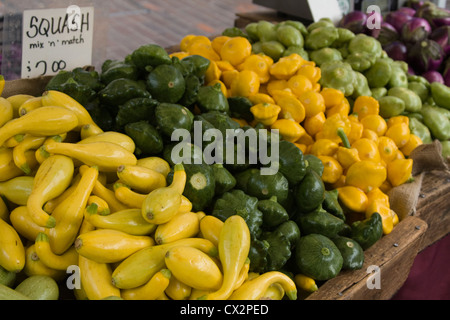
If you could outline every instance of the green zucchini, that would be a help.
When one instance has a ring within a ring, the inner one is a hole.
[[[0,267],[0,284],[2,284],[9,287],[12,287],[16,279],[16,275],[18,275],[14,272],[11,272],[5,269],[1,266]]]
[[[32,299],[17,291],[5,285],[0,283],[0,300],[32,300]]]
[[[15,289],[18,292],[34,300],[58,300],[59,296],[59,288],[57,283],[54,279],[49,276],[41,275],[34,275],[27,278],[20,283]]]

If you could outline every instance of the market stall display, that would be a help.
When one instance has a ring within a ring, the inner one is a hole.
[[[244,29],[228,28],[219,36],[185,35],[176,50],[169,51],[155,44],[140,46],[121,61],[106,60],[99,71],[81,67],[46,78],[41,93],[17,92],[0,99],[2,119],[0,133],[2,166],[0,172],[2,248],[0,255],[1,276],[0,297],[7,299],[34,299],[21,283],[34,281],[41,299],[58,299],[57,291],[49,283],[65,280],[67,267],[79,266],[82,286],[74,291],[74,299],[267,299],[328,298],[326,288],[337,283],[346,288],[345,276],[353,272],[363,278],[367,274],[363,267],[368,261],[390,268],[403,257],[389,250],[390,241],[408,234],[409,242],[400,247],[413,260],[428,224],[410,215],[411,207],[403,211],[393,199],[419,191],[424,170],[421,150],[438,145],[438,157],[445,171],[450,133],[447,98],[450,90],[446,85],[408,74],[408,63],[392,60],[376,38],[335,25],[326,18],[307,26],[291,19],[277,24],[264,20],[250,24]],[[239,142],[229,145],[222,138],[234,132]],[[389,253],[383,261],[373,261],[379,251]],[[174,133],[182,133],[190,139],[173,140]],[[226,154],[233,160],[211,163]],[[15,279],[18,274],[25,278],[18,286]],[[405,268],[410,267],[411,259],[404,259]],[[275,164],[277,171],[265,174]]]

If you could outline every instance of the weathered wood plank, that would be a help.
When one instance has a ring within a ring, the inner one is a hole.
[[[416,208],[415,216],[427,222],[428,226],[428,230],[424,237],[420,251],[447,235],[450,231],[450,174],[443,171],[432,171],[430,172],[426,172],[423,178],[420,196]]]
[[[406,280],[411,267],[420,247],[423,236],[426,232],[427,228],[427,223],[419,218],[411,216],[399,223],[389,235],[384,236],[373,246],[365,251],[365,262],[362,269],[353,271],[342,271],[337,277],[327,281],[314,293],[307,297],[307,300],[371,300],[390,299],[398,290]],[[374,278],[379,274],[380,288],[369,288],[370,284],[376,284]],[[379,268],[379,273],[374,274],[367,271],[370,266],[375,266]]]

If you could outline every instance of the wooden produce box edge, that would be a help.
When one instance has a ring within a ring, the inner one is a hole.
[[[314,293],[305,298],[311,300],[357,299],[387,299],[391,298],[404,282],[408,276],[411,267],[415,257],[423,246],[421,240],[427,229],[428,225],[424,220],[412,216],[404,219],[399,223],[389,235],[384,236],[374,245],[365,252],[366,260],[362,269],[353,271],[341,271],[340,275],[327,281]],[[30,79],[22,79],[6,81],[4,90],[2,96],[6,98],[16,94],[29,94],[35,96],[41,95],[44,91],[46,85],[53,76],[44,76]],[[381,289],[368,289],[367,284],[367,280],[370,276],[367,272],[367,267],[371,265],[379,266],[381,273]],[[439,197],[430,197],[428,199],[438,199]]]

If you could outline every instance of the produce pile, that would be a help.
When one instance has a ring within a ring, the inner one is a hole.
[[[446,159],[449,154],[450,125],[449,116],[450,88],[437,80],[431,82],[421,75],[412,75],[408,72],[410,68],[407,62],[390,58],[384,49],[381,42],[376,38],[364,33],[353,33],[351,25],[345,24],[336,27],[329,19],[325,18],[306,27],[297,21],[286,21],[276,24],[266,21],[251,23],[247,25],[244,31],[238,31],[234,28],[227,29],[224,33],[245,37],[250,40],[254,52],[262,53],[271,57],[276,61],[295,52],[304,58],[314,62],[321,68],[320,86],[327,88],[333,88],[343,92],[352,107],[356,99],[360,96],[370,96],[376,99],[380,106],[379,115],[386,119],[396,116],[407,116],[410,120],[409,125],[412,132],[421,138],[422,142],[429,143],[436,139],[440,141],[443,147],[443,155]],[[278,32],[284,32],[284,36],[277,35]],[[273,47],[278,48],[275,55]],[[288,33],[290,41],[286,40]],[[266,34],[272,35],[269,39]]]
[[[450,127],[445,101],[449,87],[436,88],[422,77],[407,77],[407,65],[389,59],[375,38],[336,27],[324,19],[306,27],[297,21],[286,21],[276,25],[267,21],[250,24],[244,31],[232,27],[213,39],[197,35],[187,35],[180,41],[180,51],[170,53],[156,44],[148,44],[134,50],[122,61],[106,60],[99,72],[80,68],[61,72],[51,79],[41,97],[22,94],[0,99],[0,195],[0,236],[4,244],[0,250],[0,297],[7,299],[58,299],[58,284],[65,283],[68,268],[78,265],[81,287],[73,291],[76,299],[297,299],[297,291],[303,295],[316,291],[324,281],[335,277],[343,270],[361,269],[364,262],[364,252],[392,230],[400,220],[389,204],[389,190],[412,180],[413,160],[408,157],[417,146],[439,138],[445,144]],[[202,137],[214,128],[225,137],[228,131],[250,134],[230,147],[219,140],[206,139],[199,145],[190,140],[173,140],[172,135],[183,130],[195,138],[199,123]],[[271,165],[260,151],[272,146],[278,146],[277,171],[268,175],[263,172]],[[235,161],[210,164],[206,156],[211,149],[233,155]]]
[[[357,11],[349,13],[340,21],[339,25],[350,30],[355,33],[363,33],[371,35],[379,40],[387,54],[394,60],[409,62],[409,73],[423,76],[430,82],[436,82],[450,84],[449,71],[449,50],[450,12],[429,1],[418,1],[414,0],[406,2],[398,11],[390,12],[383,17],[377,14],[377,17],[381,23],[381,29],[368,29],[367,24],[368,19],[373,19],[373,15],[369,18],[365,13]]]

